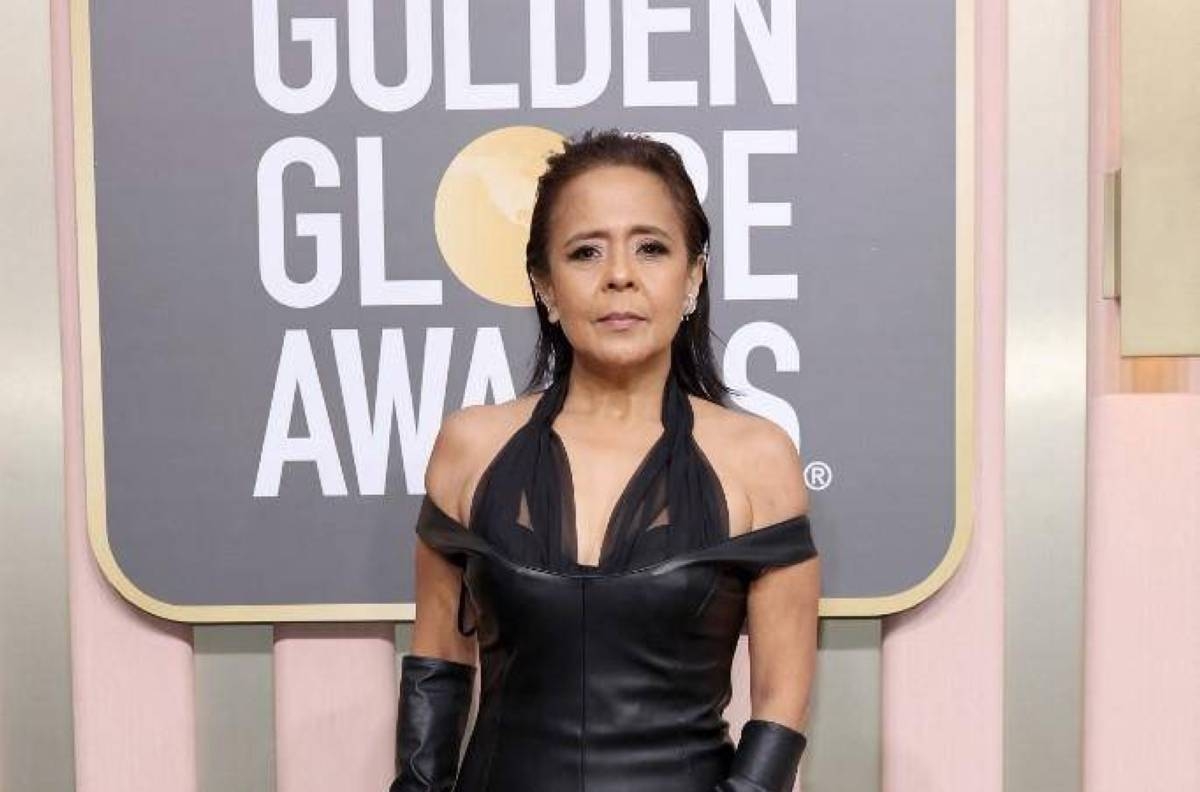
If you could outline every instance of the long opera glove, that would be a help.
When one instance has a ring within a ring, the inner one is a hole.
[[[387,792],[451,792],[456,779],[460,748],[468,719],[472,698],[475,666],[430,656],[407,654],[402,657],[396,740],[396,775]]]
[[[732,761],[728,777],[717,784],[713,792],[791,792],[794,786],[800,759],[808,741],[803,733],[778,722],[753,718],[745,723]]]

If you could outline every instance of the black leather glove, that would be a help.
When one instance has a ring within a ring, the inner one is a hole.
[[[396,740],[396,775],[387,792],[451,792],[456,779],[460,748],[468,719],[472,698],[475,666],[430,656],[407,654],[402,657]]]
[[[729,776],[717,784],[713,792],[789,792],[793,789],[801,756],[808,741],[803,733],[778,722],[753,718],[745,723],[731,764]]]

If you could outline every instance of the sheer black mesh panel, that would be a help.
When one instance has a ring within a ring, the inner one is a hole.
[[[615,504],[603,539],[598,565],[578,564],[575,506],[575,485],[564,445],[551,426],[565,399],[568,380],[558,381],[543,391],[528,421],[511,436],[489,464],[476,487],[468,525],[518,564],[561,572],[596,571],[603,573],[619,573],[665,560],[673,555],[729,538],[727,507],[720,481],[692,435],[693,418],[690,400],[673,377],[669,377],[663,396],[661,415],[664,430],[638,465]]]

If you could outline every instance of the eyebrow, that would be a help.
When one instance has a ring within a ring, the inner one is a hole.
[[[607,239],[611,236],[606,230],[599,229],[576,233],[569,238],[563,243],[563,247],[567,247],[579,240],[596,237]],[[666,231],[652,224],[640,224],[630,227],[630,234],[648,233],[657,234],[662,236],[669,240],[673,240],[670,234]]]

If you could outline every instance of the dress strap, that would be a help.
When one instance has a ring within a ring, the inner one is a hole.
[[[641,461],[614,504],[608,525],[600,526],[603,533],[598,570],[602,572],[622,572],[645,559],[643,536],[665,510],[668,523],[654,551],[669,557],[723,538],[729,534],[720,485],[695,445],[693,436],[694,414],[688,397],[673,368],[668,374],[661,394],[660,421],[664,430]],[[508,488],[509,493],[525,492],[534,533],[540,545],[540,557],[532,562],[555,570],[582,571],[593,568],[576,563],[578,540],[574,490],[582,479],[582,471],[573,472],[561,441],[552,426],[568,395],[570,378],[568,374],[551,383],[537,403],[530,420],[530,448],[518,482]]]
[[[557,572],[584,572],[619,573],[721,541],[728,537],[728,513],[721,483],[694,439],[692,403],[673,369],[662,391],[660,414],[663,430],[621,490],[603,530],[599,564],[594,566],[579,564],[575,488],[582,485],[588,472],[582,465],[575,471],[553,424],[566,401],[570,377],[564,374],[541,392],[527,420],[501,447],[478,481],[468,521],[469,531],[438,532],[434,526],[427,532],[455,554],[493,552],[521,565]]]

